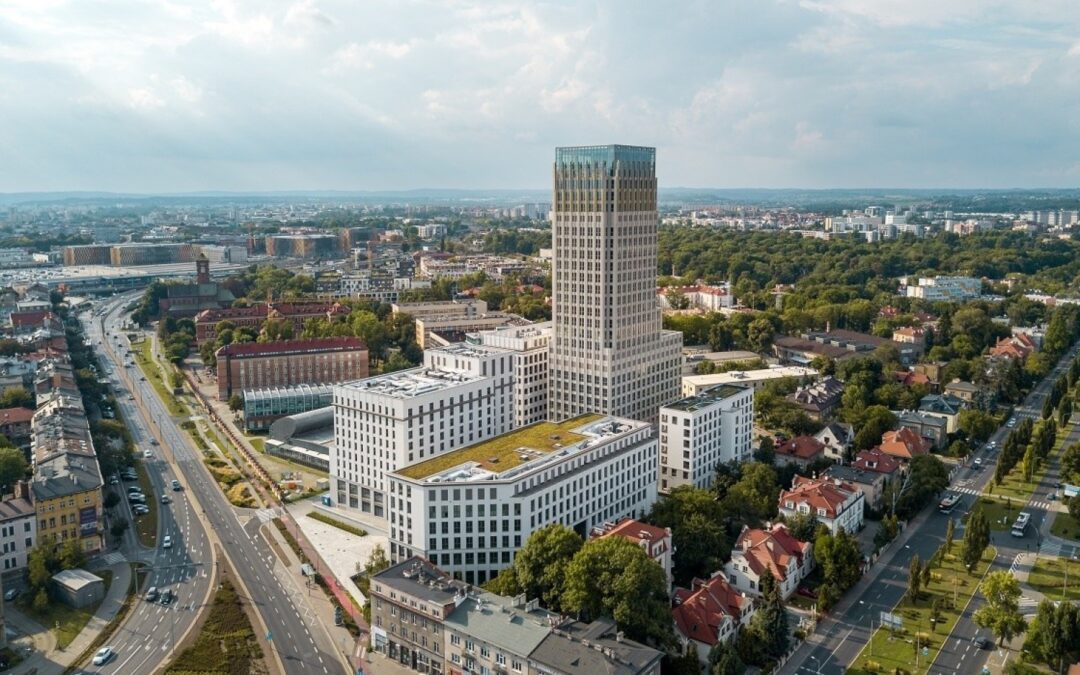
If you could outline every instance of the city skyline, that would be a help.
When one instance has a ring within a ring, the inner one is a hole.
[[[946,16],[935,3],[834,0],[648,6],[418,3],[354,7],[342,2],[307,0],[273,3],[223,2],[197,8],[167,2],[105,8],[60,1],[7,3],[0,24],[0,82],[11,95],[0,98],[0,145],[10,170],[0,180],[0,192],[91,190],[126,192],[461,189],[537,189],[548,183],[544,169],[553,147],[586,142],[623,142],[658,147],[662,186],[798,188],[891,186],[964,188],[1055,187],[1074,185],[1080,166],[1070,161],[1078,141],[1069,113],[1078,93],[1080,8],[1064,1],[1017,7],[1013,3],[969,0],[954,4]]]

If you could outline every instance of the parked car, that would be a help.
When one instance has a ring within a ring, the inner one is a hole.
[[[144,597],[148,601],[154,601],[158,599],[159,595],[159,591],[157,587],[150,587],[147,591]]]
[[[93,665],[98,666],[107,664],[116,654],[115,649],[110,646],[105,646],[96,652],[92,661]]]
[[[150,459],[154,456],[153,455],[152,451],[149,449],[145,449],[143,452],[143,457],[146,459]]]
[[[147,500],[145,496],[140,494],[132,494],[128,496],[129,502],[132,502],[134,504],[145,504]]]
[[[167,495],[163,494],[160,499],[161,503],[163,504],[167,504],[171,502],[171,498]]]
[[[980,458],[975,458],[973,462],[974,469],[975,468],[981,468],[982,466],[982,459]]]
[[[20,591],[15,588],[11,588],[4,593],[4,600],[9,602],[14,600],[19,595]]]

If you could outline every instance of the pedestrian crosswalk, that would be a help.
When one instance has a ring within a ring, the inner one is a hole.
[[[951,491],[962,494],[976,496],[980,496],[984,493],[979,490],[961,485],[950,488]],[[1053,502],[1041,500],[1033,500],[1028,502],[1025,506],[1029,506],[1046,510],[1053,510]],[[1019,506],[1019,503],[1014,501],[1014,506]]]
[[[99,559],[104,566],[109,566],[120,563],[125,561],[125,558],[123,554],[119,552],[114,552],[103,555]]]
[[[270,508],[264,508],[258,510],[255,515],[259,519],[261,523],[265,524],[270,522],[276,517],[276,513],[274,509]]]

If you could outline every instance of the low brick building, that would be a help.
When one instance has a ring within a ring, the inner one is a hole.
[[[365,378],[369,375],[368,350],[363,341],[355,337],[331,337],[300,340],[291,340],[263,343],[252,342],[227,344],[216,352],[217,363],[218,397],[226,401],[232,394],[252,389],[309,384],[329,384]]]
[[[205,342],[215,340],[218,323],[228,321],[236,328],[248,328],[259,332],[268,319],[276,319],[290,322],[297,334],[302,327],[304,321],[314,318],[332,318],[349,312],[348,308],[338,303],[320,302],[270,302],[244,307],[233,307],[225,309],[208,309],[198,313],[194,320],[196,332],[196,344],[201,345]]]

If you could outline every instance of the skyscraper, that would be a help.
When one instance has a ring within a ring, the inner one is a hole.
[[[655,422],[660,406],[678,399],[682,336],[677,332],[662,330],[662,315],[655,296],[658,216],[654,148],[617,145],[557,148],[553,174],[553,334],[550,361],[549,417],[558,421],[593,412]]]

